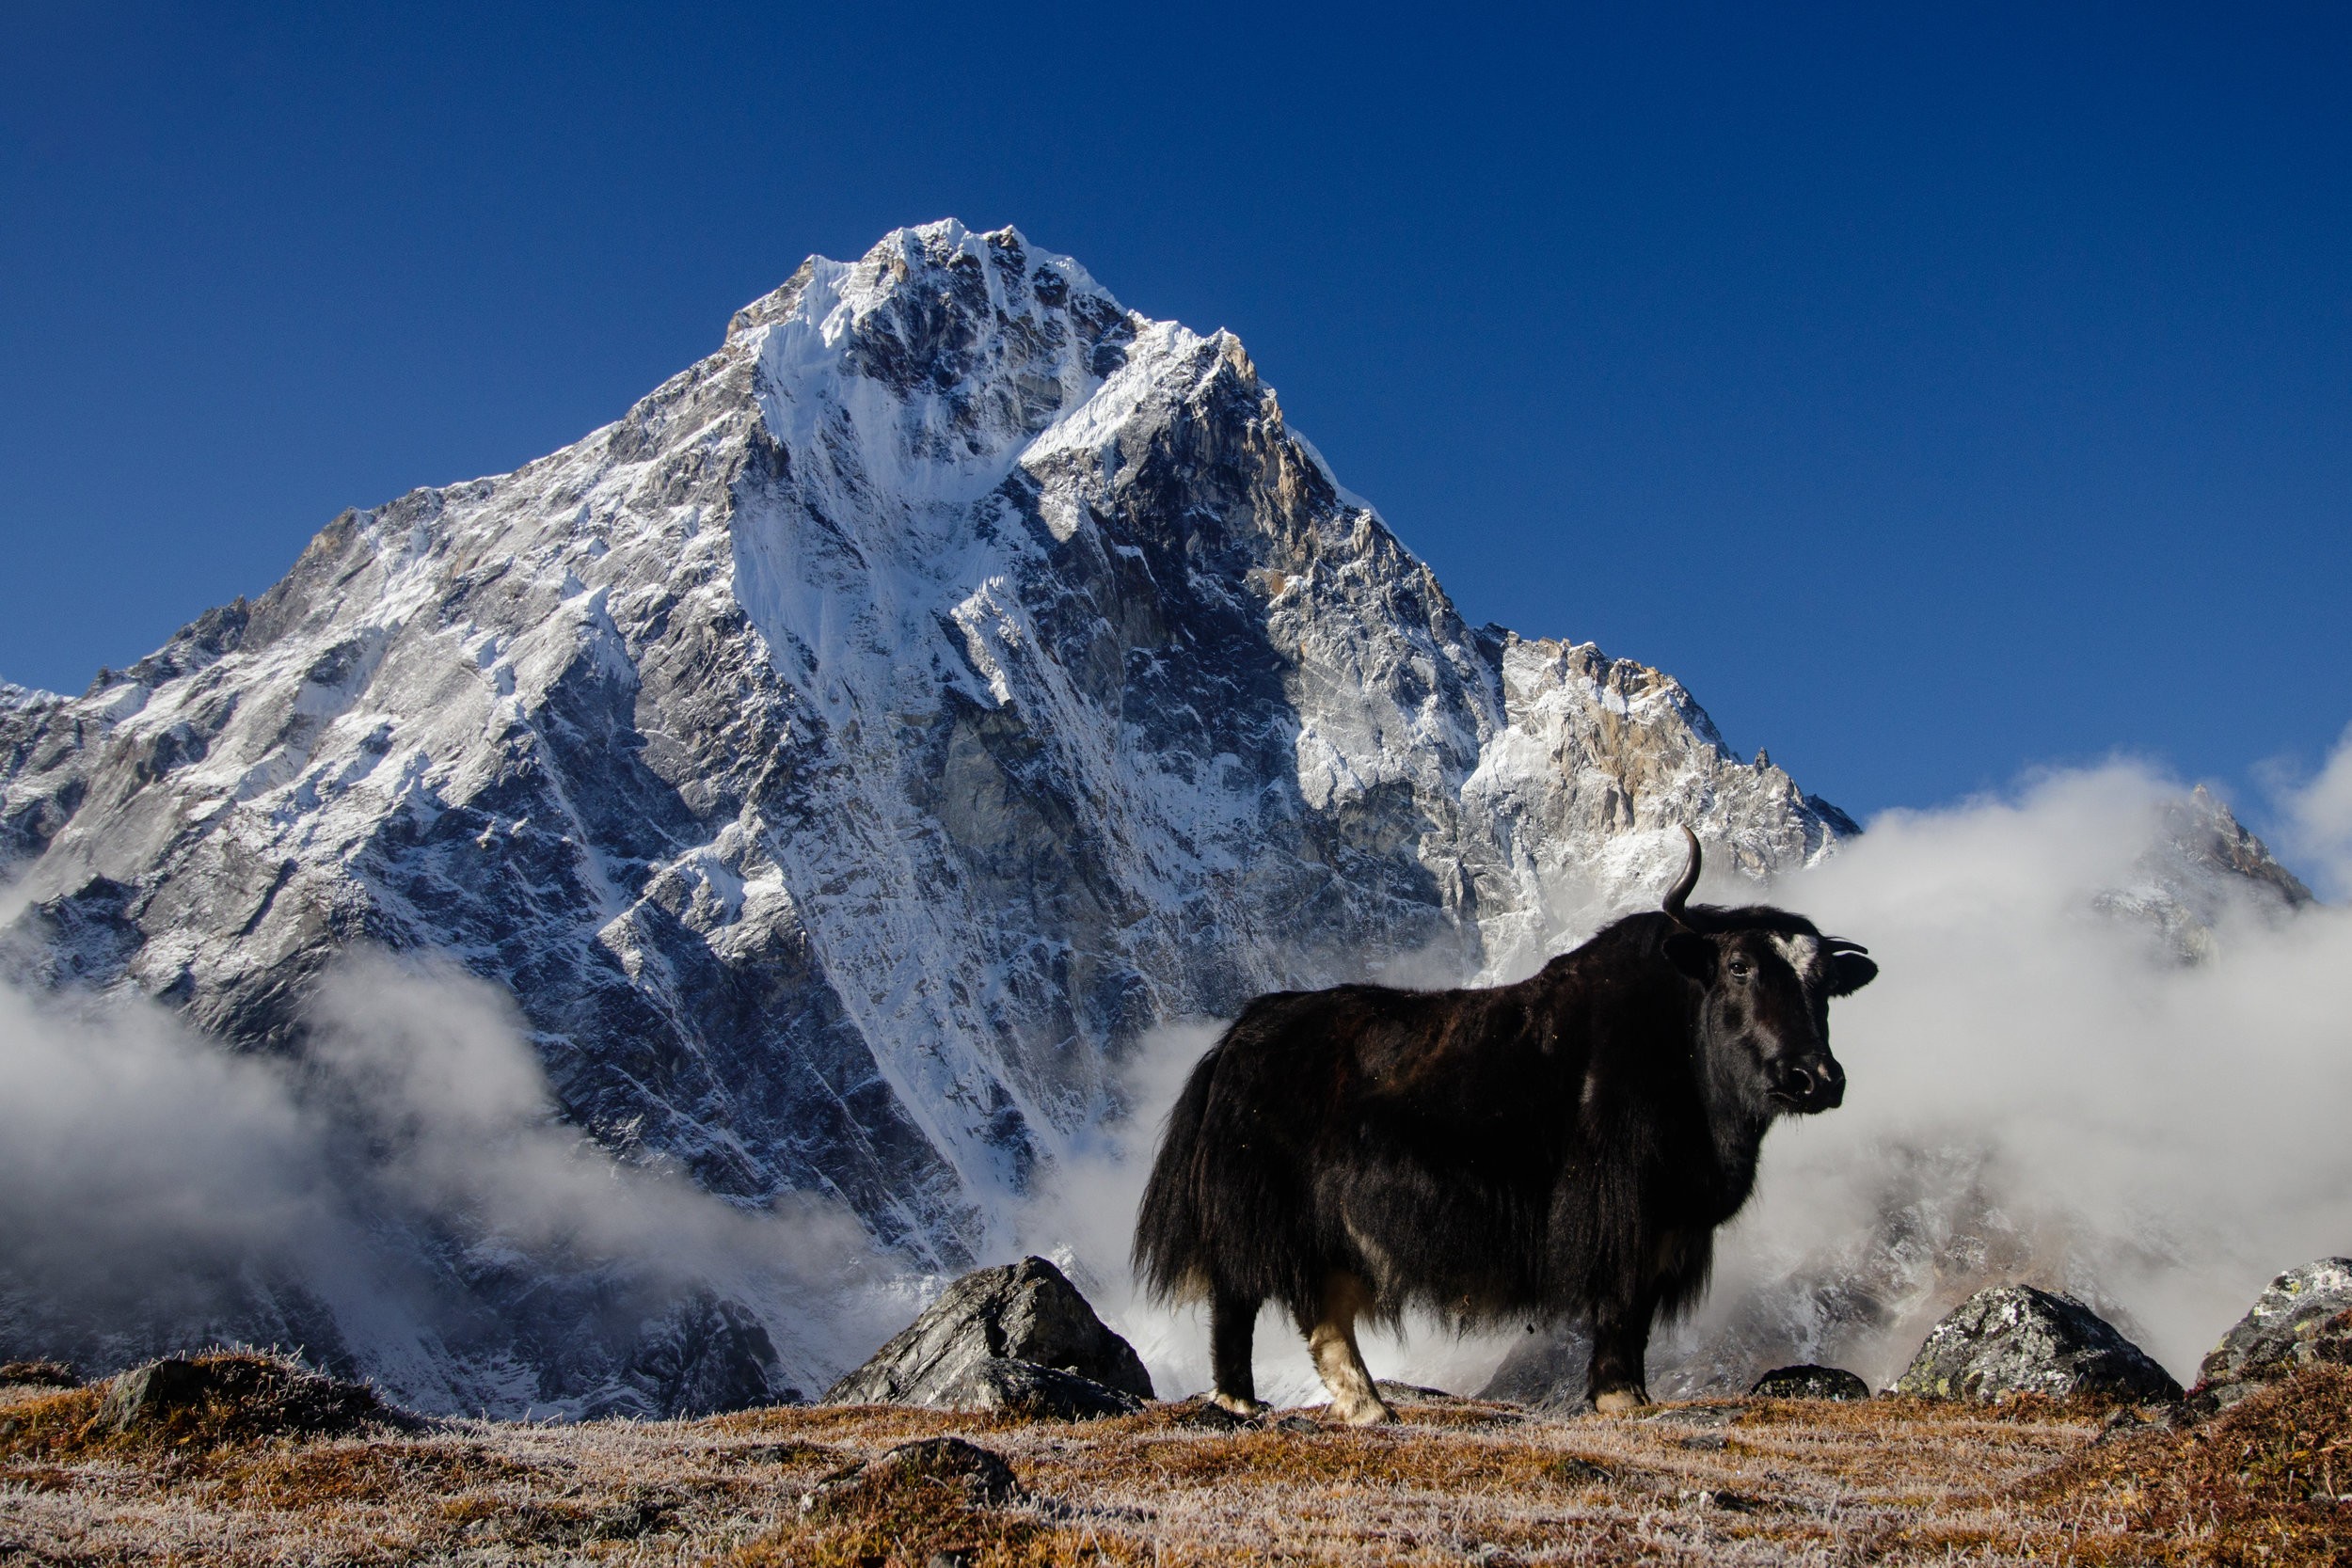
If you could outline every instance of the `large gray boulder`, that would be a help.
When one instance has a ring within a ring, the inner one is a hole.
[[[944,1389],[938,1402],[954,1409],[991,1412],[1021,1418],[1080,1420],[1133,1414],[1144,1408],[1142,1398],[1074,1373],[1019,1359],[997,1357],[976,1362]]]
[[[2135,1402],[2178,1401],[2181,1387],[2164,1369],[2087,1307],[2071,1297],[2015,1284],[1979,1291],[1934,1327],[1896,1386],[1898,1393],[1926,1398],[1995,1400],[2014,1395],[2090,1396]]]
[[[1012,1360],[1068,1374],[1139,1401],[1155,1397],[1149,1375],[1131,1345],[1102,1323],[1085,1298],[1050,1260],[1031,1256],[1017,1263],[975,1271],[961,1277],[910,1325],[864,1364],[827,1389],[824,1402],[908,1404],[946,1409],[997,1408],[992,1389],[1013,1376],[1000,1369],[983,1372],[983,1363]]]
[[[2206,1413],[2225,1408],[2299,1368],[2316,1362],[2352,1359],[2352,1258],[2324,1258],[2277,1275],[2201,1365],[2191,1402]]]

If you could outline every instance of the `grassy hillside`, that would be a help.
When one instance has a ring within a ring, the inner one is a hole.
[[[2352,1371],[2322,1366],[2205,1425],[2176,1433],[2125,1414],[2022,1402],[1989,1410],[1884,1398],[1860,1404],[1754,1401],[1661,1407],[1635,1418],[1551,1418],[1507,1405],[1438,1398],[1408,1401],[1395,1427],[1324,1429],[1306,1411],[1272,1427],[1237,1427],[1196,1403],[1160,1404],[1134,1417],[1073,1426],[877,1407],[774,1409],[689,1422],[534,1426],[482,1422],[297,1436],[227,1400],[128,1430],[102,1414],[104,1387],[0,1389],[0,1561],[232,1563],[472,1561],[869,1565],[1297,1563],[2320,1563],[2351,1560],[2352,1426]],[[854,1468],[901,1442],[950,1433],[1009,1460],[1022,1495],[993,1504],[920,1469],[858,1478]]]

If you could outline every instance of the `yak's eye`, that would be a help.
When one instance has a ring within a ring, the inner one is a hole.
[[[1753,972],[1752,966],[1746,961],[1741,959],[1734,959],[1728,965],[1728,971],[1734,977],[1743,979],[1749,977]]]

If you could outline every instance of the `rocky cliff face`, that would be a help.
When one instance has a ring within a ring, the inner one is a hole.
[[[0,707],[0,845],[13,880],[11,963],[49,986],[136,987],[239,1047],[298,1051],[308,986],[334,955],[358,943],[447,953],[518,998],[567,1117],[616,1151],[674,1157],[710,1191],[751,1201],[787,1191],[837,1195],[882,1242],[927,1264],[959,1264],[988,1249],[1004,1199],[1112,1104],[1110,1067],[1155,1022],[1230,1011],[1254,990],[1384,972],[1410,958],[1450,974],[1523,970],[1558,944],[1562,913],[1645,895],[1677,857],[1668,824],[1692,822],[1723,861],[1759,874],[1819,857],[1851,824],[1772,767],[1738,760],[1677,682],[1593,650],[1464,626],[1434,578],[1295,435],[1238,341],[1127,311],[1072,260],[947,222],[894,233],[854,263],[814,259],[732,321],[722,348],[580,443],[507,475],[423,491],[333,521],[266,595],[205,613],[156,654],[72,700],[13,690]]]

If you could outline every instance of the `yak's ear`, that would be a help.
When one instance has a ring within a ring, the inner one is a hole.
[[[1879,968],[1871,959],[1857,953],[1847,952],[1835,955],[1830,964],[1831,977],[1829,994],[1833,996],[1849,995],[1867,985],[1878,975]]]
[[[1669,962],[1691,978],[1705,983],[1712,979],[1715,972],[1717,954],[1714,942],[1707,937],[1690,932],[1677,932],[1668,936],[1663,942],[1663,952]]]

